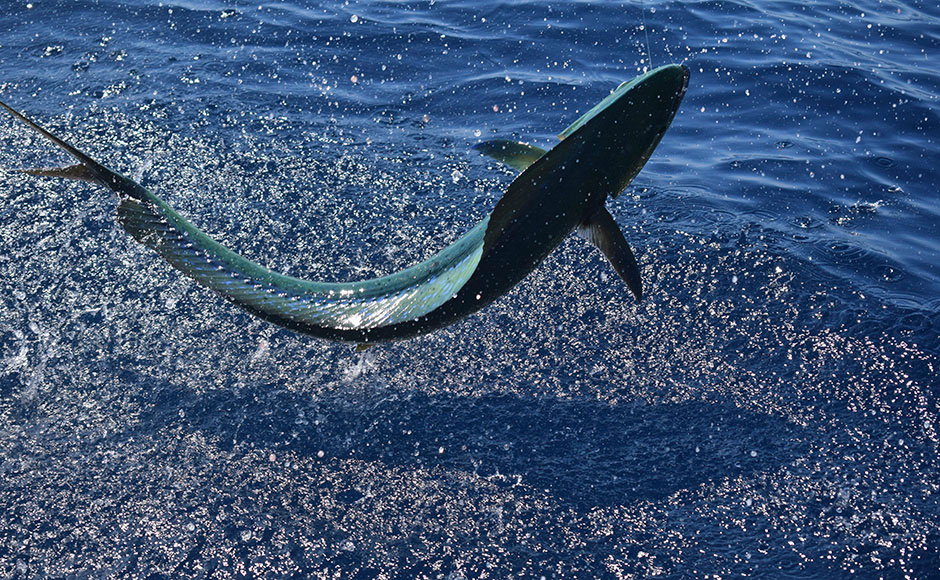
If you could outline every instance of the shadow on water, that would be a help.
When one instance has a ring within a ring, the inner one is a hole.
[[[147,435],[173,424],[201,432],[228,452],[252,447],[280,451],[288,450],[309,458],[355,458],[405,468],[440,468],[475,473],[505,486],[520,484],[544,490],[577,509],[661,499],[681,489],[742,474],[776,469],[801,455],[805,444],[804,429],[775,417],[748,412],[729,405],[692,402],[653,405],[637,404],[613,406],[593,400],[566,400],[499,395],[474,397],[385,390],[362,396],[367,400],[354,401],[342,395],[325,400],[266,384],[201,393],[163,383],[136,428]]]

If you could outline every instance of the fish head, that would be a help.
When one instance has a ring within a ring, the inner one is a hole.
[[[670,64],[650,71],[622,84],[602,101],[589,110],[558,136],[563,141],[555,147],[564,158],[576,157],[582,168],[579,176],[588,187],[577,188],[583,191],[592,191],[596,186],[614,198],[628,186],[644,166],[672,122],[688,87],[689,69],[682,64]]]

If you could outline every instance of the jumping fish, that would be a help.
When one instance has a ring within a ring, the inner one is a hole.
[[[642,297],[641,275],[634,255],[605,204],[608,197],[617,197],[641,170],[673,120],[688,86],[689,70],[683,65],[666,65],[624,83],[560,134],[560,142],[549,150],[504,140],[481,142],[475,149],[521,171],[491,213],[462,237],[426,261],[387,276],[363,281],[339,283],[308,281],[276,273],[224,247],[186,220],[156,195],[133,180],[107,168],[1,101],[0,105],[25,124],[76,158],[79,163],[67,167],[20,170],[26,174],[81,180],[112,189],[118,196],[117,222],[139,242],[151,248],[179,271],[254,315],[291,330],[323,338],[367,345],[425,334],[465,318],[506,293],[536,267],[570,233],[576,230],[602,251],[638,300]]]

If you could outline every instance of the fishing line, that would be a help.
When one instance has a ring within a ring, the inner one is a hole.
[[[648,67],[651,71],[653,67],[651,56],[651,51],[649,38],[648,31],[648,27],[645,20],[645,4],[641,1],[641,20],[646,39],[647,57]]]

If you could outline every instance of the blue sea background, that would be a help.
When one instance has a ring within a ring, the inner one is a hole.
[[[470,149],[483,139],[512,138],[551,148],[555,135],[619,84],[650,67],[678,61],[691,68],[691,85],[674,124],[633,186],[607,205],[638,255],[647,296],[638,304],[600,254],[573,236],[507,296],[465,321],[427,336],[366,351],[301,336],[256,320],[178,274],[114,223],[114,195],[88,184],[33,178],[10,169],[62,164],[67,158],[7,115],[0,120],[0,496],[0,578],[727,578],[940,578],[940,465],[938,461],[940,333],[940,204],[938,200],[940,8],[932,1],[794,2],[489,2],[481,0],[306,2],[1,0],[0,8],[0,97],[111,167],[136,177],[219,241],[274,269],[313,279],[350,280],[386,274],[426,258],[462,234],[492,209],[514,175]]]

